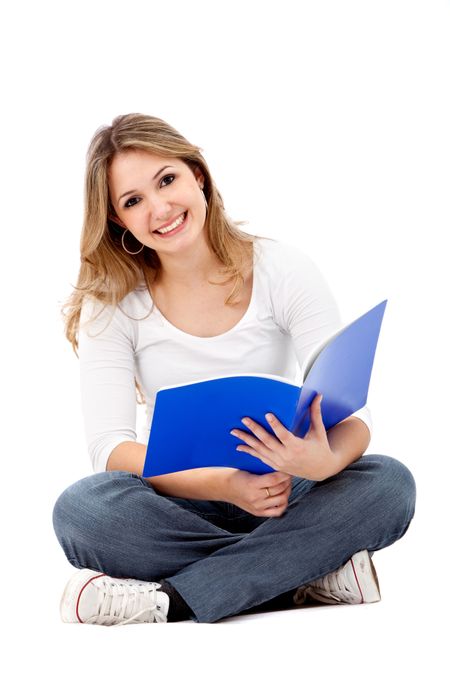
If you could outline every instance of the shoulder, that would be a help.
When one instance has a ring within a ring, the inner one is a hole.
[[[82,301],[80,316],[79,329],[88,333],[89,334],[91,328],[95,326],[95,330],[105,328],[112,320],[114,313],[114,306],[103,303],[100,299],[91,295],[85,295]]]
[[[136,322],[148,316],[152,308],[150,297],[145,285],[136,288],[116,304],[106,304],[99,299],[90,295],[86,295],[82,302],[79,327],[80,331],[91,337],[95,337],[105,332],[110,333],[119,333],[134,340],[136,331]]]
[[[309,320],[315,315],[322,318],[324,313],[332,318],[331,323],[338,321],[338,308],[329,282],[310,255],[298,247],[287,242],[259,238],[258,245],[261,255],[259,261],[260,276],[267,296],[270,300],[272,311],[276,321],[281,327],[287,330],[300,321]]]
[[[313,280],[320,275],[319,268],[310,255],[297,246],[289,242],[261,237],[257,238],[255,248],[256,260],[265,273],[280,280],[294,276],[296,279]]]

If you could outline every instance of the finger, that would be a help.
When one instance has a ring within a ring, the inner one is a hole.
[[[292,479],[291,475],[278,470],[276,471],[263,474],[252,474],[254,480],[258,487],[269,487],[281,484],[282,483],[290,483]]]
[[[269,451],[269,448],[260,440],[255,436],[239,429],[234,429],[229,433],[244,442],[250,447],[258,451],[263,452],[264,450]],[[242,448],[246,449],[246,446],[236,446],[238,447],[235,449]]]
[[[245,426],[249,428],[252,433],[268,448],[273,450],[277,450],[279,446],[279,443],[277,439],[259,424],[250,418],[244,417],[241,421]]]
[[[288,442],[292,434],[278,419],[273,413],[266,413],[265,417],[271,428],[280,442],[284,444]]]
[[[238,439],[247,444],[248,445],[240,445],[236,446],[236,450],[244,450],[248,451],[250,447],[256,451],[263,452],[265,448],[264,444],[254,436],[243,431],[239,430],[233,430],[229,433],[234,436]]]
[[[261,510],[268,510],[266,509],[276,508],[283,503],[285,500],[282,495],[272,495],[270,498],[266,497],[259,502]]]
[[[251,446],[246,446],[240,445],[236,446],[236,451],[241,452],[245,452],[259,459],[272,468],[276,470],[278,469],[277,459],[275,454],[258,441],[251,440]],[[254,446],[258,443],[258,447]]]
[[[279,477],[284,477],[284,479],[289,479],[289,481],[292,477],[292,475],[288,473],[281,471],[277,471],[276,474],[272,474],[274,475],[281,476]]]
[[[291,482],[292,477],[288,474],[286,478],[284,475],[281,479],[279,473],[274,473],[268,476],[267,477],[267,487],[280,485],[281,484],[290,484]]]
[[[268,480],[271,484],[275,485],[286,481],[291,481],[293,475],[282,471],[278,470],[276,471],[264,474],[254,474],[255,480],[259,480],[263,485]]]
[[[286,507],[284,500],[280,502],[280,498],[278,496],[278,501],[273,502],[270,506],[262,509],[262,513],[264,517],[279,516],[283,513]]]
[[[283,485],[278,485],[274,487],[270,488],[270,495],[274,497],[285,494],[286,493],[287,485],[285,484],[281,484]]]
[[[263,487],[269,489],[271,495],[278,494],[285,492],[291,486],[291,482],[289,479],[288,481],[284,481],[280,483],[270,485],[266,485]]]

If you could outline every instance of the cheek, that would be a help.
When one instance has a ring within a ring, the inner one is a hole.
[[[189,190],[185,192],[185,195],[191,204],[197,208],[203,204],[204,202],[203,198],[202,193],[199,186],[196,184],[191,186]]]
[[[124,219],[123,221],[131,230],[133,227],[137,227],[146,219],[146,214],[145,209],[139,204],[129,209],[124,215]]]

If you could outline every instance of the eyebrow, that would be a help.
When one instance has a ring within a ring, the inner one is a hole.
[[[172,165],[167,165],[165,166],[164,166],[157,172],[153,178],[154,181],[166,168],[176,168]],[[119,197],[118,202],[119,203],[122,198],[128,195],[139,191],[137,189],[133,189],[124,193]]]

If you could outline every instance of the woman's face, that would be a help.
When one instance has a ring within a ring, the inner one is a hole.
[[[110,196],[117,216],[111,219],[129,230],[139,242],[163,255],[175,253],[185,249],[196,241],[200,235],[205,236],[204,225],[206,217],[206,205],[201,189],[204,183],[203,175],[196,169],[196,176],[182,160],[163,157],[142,150],[133,150],[115,155],[110,166],[109,179]],[[176,221],[177,227],[168,233],[159,230],[172,226]],[[133,245],[124,241],[128,249],[133,250]]]

